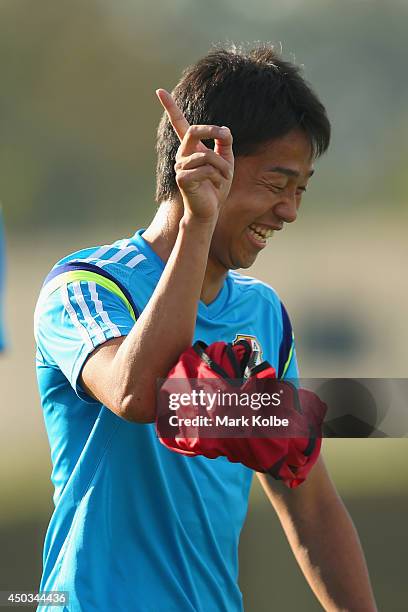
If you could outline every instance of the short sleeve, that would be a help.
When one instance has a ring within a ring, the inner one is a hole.
[[[299,371],[297,361],[295,341],[294,335],[290,319],[285,307],[281,301],[282,329],[282,336],[279,353],[279,367],[278,378],[297,380],[299,377]]]
[[[40,299],[37,305],[35,316],[35,335],[39,352],[46,365],[59,368],[68,380],[75,391],[81,399],[89,399],[82,389],[78,381],[83,366],[88,356],[100,345],[113,338],[127,335],[132,329],[134,322],[124,302],[115,294],[94,282],[76,281],[61,286],[45,299]]]

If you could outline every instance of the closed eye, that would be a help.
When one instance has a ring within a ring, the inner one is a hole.
[[[285,190],[286,188],[286,186],[281,186],[270,184],[269,183],[269,188],[276,193],[279,193]],[[305,193],[307,190],[306,186],[301,186],[297,187],[297,193]]]

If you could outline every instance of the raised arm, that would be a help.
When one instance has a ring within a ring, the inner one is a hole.
[[[180,222],[177,238],[163,273],[146,307],[128,336],[110,340],[96,349],[88,358],[82,370],[81,383],[87,392],[126,420],[138,422],[153,422],[155,417],[155,400],[157,379],[164,378],[181,353],[192,343],[199,301],[206,268],[210,244],[220,208],[228,195],[233,175],[234,160],[232,150],[232,137],[229,129],[210,125],[190,126],[170,94],[163,90],[158,90],[157,94],[180,140],[175,166],[177,183],[183,200],[184,213]],[[215,151],[204,146],[200,139],[215,139]]]

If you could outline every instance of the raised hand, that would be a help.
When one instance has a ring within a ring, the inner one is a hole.
[[[156,93],[169,118],[171,124],[181,143],[177,152],[175,167],[177,184],[181,193],[186,212],[203,221],[216,221],[220,208],[227,197],[231,186],[234,169],[234,157],[232,149],[232,136],[229,128],[210,125],[190,125],[171,95],[166,90],[158,89]],[[214,150],[208,148],[200,141],[212,139],[216,142]]]

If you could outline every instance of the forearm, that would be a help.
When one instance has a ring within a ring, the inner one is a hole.
[[[111,364],[109,375],[114,384],[114,396],[116,405],[121,406],[121,413],[124,418],[146,422],[155,420],[155,399],[157,379],[164,378],[181,353],[192,343],[198,307],[214,224],[194,219],[190,216],[182,218],[176,242],[162,275],[146,307],[130,333],[120,346]]]
[[[286,524],[285,531],[295,556],[310,586],[326,611],[343,610],[359,612],[373,612],[376,608],[372,593],[365,561],[357,533],[351,520],[341,500],[337,498],[324,507],[319,508],[319,519],[306,515],[295,522],[289,518]]]
[[[352,612],[374,612],[376,608],[364,556],[357,533],[348,513],[337,493],[325,467],[321,456],[304,484],[294,489],[289,489],[280,482],[264,474],[257,475],[274,508],[277,513],[295,556],[310,586],[326,611],[346,610]]]

